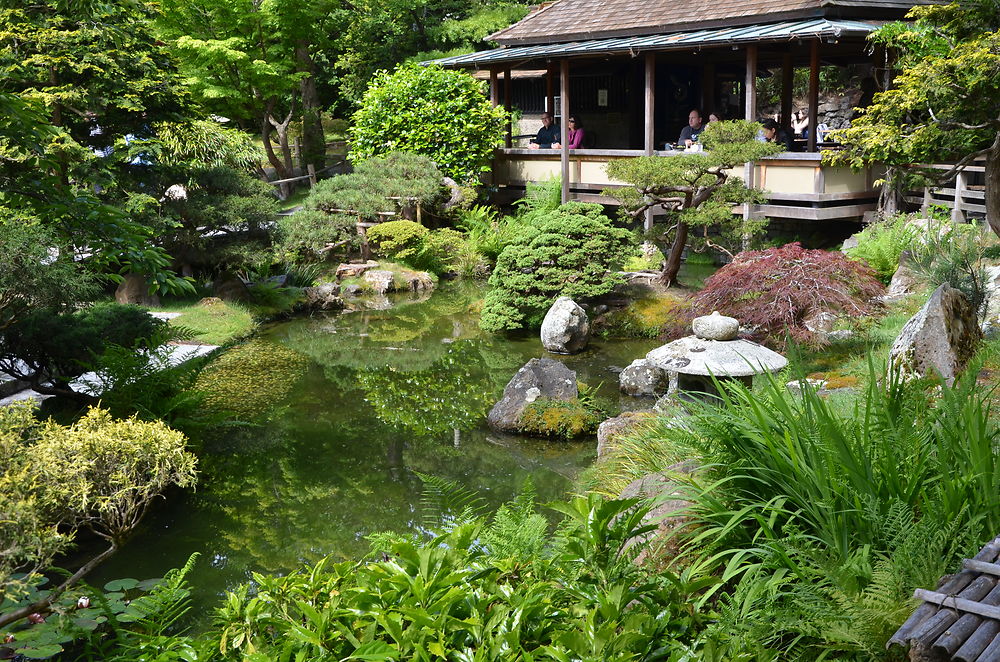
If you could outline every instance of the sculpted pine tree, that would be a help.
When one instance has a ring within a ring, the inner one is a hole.
[[[779,145],[757,141],[758,124],[740,120],[710,123],[700,137],[706,151],[665,158],[652,156],[610,162],[606,169],[610,178],[630,184],[624,188],[606,189],[604,194],[620,200],[622,214],[637,220],[649,209],[659,207],[666,211],[665,222],[655,225],[651,238],[667,257],[660,279],[665,286],[675,285],[683,249],[690,243],[696,249],[713,248],[732,254],[725,244],[738,244],[765,228],[766,220],[745,219],[734,214],[734,204],[762,202],[762,192],[746,186],[741,179],[733,177],[733,169],[782,151]],[[709,234],[711,228],[719,229],[722,242],[714,241]],[[691,228],[701,229],[701,236],[697,238],[691,236]]]
[[[894,81],[892,89],[875,96],[873,103],[849,129],[838,131],[835,137],[848,147],[845,151],[827,153],[827,161],[833,164],[859,167],[872,163],[887,164],[898,181],[914,174],[945,183],[978,158],[985,159],[987,219],[992,230],[1000,236],[1000,103],[1000,3],[996,0],[970,0],[945,6],[918,6],[908,15],[915,22],[888,24],[875,33],[871,39],[894,50],[902,72]],[[943,162],[955,163],[949,171],[935,171],[918,165]]]

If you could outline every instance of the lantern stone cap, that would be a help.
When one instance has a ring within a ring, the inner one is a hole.
[[[730,340],[724,341],[704,339],[693,336],[687,336],[652,350],[646,356],[647,362],[651,365],[669,372],[691,375],[724,377],[743,377],[782,370],[788,363],[787,359],[774,351],[748,340]]]

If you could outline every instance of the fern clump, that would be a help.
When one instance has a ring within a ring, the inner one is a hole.
[[[888,284],[897,270],[901,254],[912,247],[920,231],[918,226],[914,225],[906,215],[898,215],[873,223],[857,235],[858,245],[847,250],[846,254],[853,259],[861,261],[873,269],[883,283]]]

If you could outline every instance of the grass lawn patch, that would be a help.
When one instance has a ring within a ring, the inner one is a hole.
[[[160,307],[153,310],[160,312],[176,312],[182,315],[170,320],[170,325],[184,327],[194,332],[193,340],[207,344],[220,345],[239,337],[245,336],[253,331],[256,325],[254,313],[246,306],[224,302],[219,302],[206,305],[195,301],[167,301]]]

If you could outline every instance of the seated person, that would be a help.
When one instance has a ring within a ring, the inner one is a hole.
[[[786,151],[794,151],[794,143],[789,135],[774,119],[768,118],[761,122],[763,128],[762,133],[763,142],[773,142],[783,145]]]
[[[712,111],[709,115],[706,125],[715,122],[722,121],[723,116],[720,111]]]
[[[808,132],[809,120],[808,115],[801,110],[796,110],[793,114],[791,125],[794,134],[799,137],[806,138],[808,137]]]
[[[584,130],[581,122],[577,116],[571,116],[567,119],[568,127],[568,142],[567,147],[570,149],[578,149],[582,147],[584,136]]]
[[[542,148],[546,149],[552,148],[554,144],[559,145],[560,130],[558,126],[554,125],[552,113],[544,112],[541,116],[542,126],[535,137],[530,140],[529,148],[535,149]]]
[[[704,127],[700,110],[696,109],[692,109],[689,114],[688,121],[688,125],[683,128],[678,139],[678,145],[681,147],[689,147],[696,142]]]

